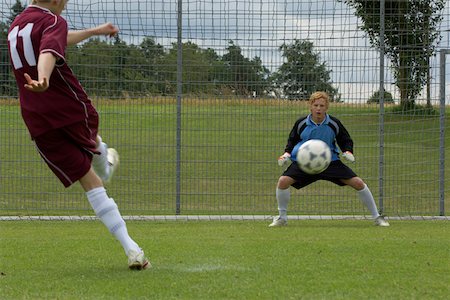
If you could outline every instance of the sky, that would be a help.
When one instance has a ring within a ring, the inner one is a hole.
[[[273,71],[277,69],[283,61],[278,48],[284,43],[289,44],[295,39],[309,40],[314,43],[314,49],[320,53],[320,57],[332,71],[332,80],[345,101],[364,101],[379,88],[379,52],[372,48],[364,32],[359,29],[361,22],[354,14],[353,9],[344,4],[333,0],[183,0],[182,19],[184,41],[191,41],[203,48],[214,48],[218,54],[222,54],[230,39],[242,49],[244,56],[251,58],[258,56],[266,67]],[[177,39],[177,10],[178,2],[174,0],[137,0],[119,1],[115,0],[79,1],[68,1],[67,10],[63,14],[72,28],[81,29],[111,21],[121,29],[120,38],[128,43],[139,44],[144,36],[154,37],[157,43],[169,47]],[[450,5],[447,1],[443,16],[440,47],[450,48],[450,32],[445,30],[450,29]],[[432,101],[439,101],[439,59],[432,59]],[[397,96],[397,92],[391,72],[388,68],[385,73],[385,89]],[[450,55],[447,56],[446,89],[450,92]],[[1,0],[2,19],[7,9],[16,1],[12,0]],[[389,61],[385,58],[385,65],[389,65]],[[446,102],[450,103],[450,97],[446,97]],[[29,1],[21,1],[25,5]]]

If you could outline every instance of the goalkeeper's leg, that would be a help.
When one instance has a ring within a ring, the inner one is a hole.
[[[289,188],[285,189],[281,189],[277,187],[276,192],[276,197],[278,205],[279,217],[280,218],[286,220],[287,220],[287,209],[290,199],[290,192]]]
[[[290,193],[289,186],[295,181],[291,177],[285,176],[281,176],[279,179],[276,190],[276,200],[277,198],[279,217],[274,218],[273,222],[268,227],[273,227],[287,225],[287,209],[290,199]]]
[[[357,191],[358,195],[361,200],[369,210],[373,218],[376,218],[380,216],[375,202],[372,194],[370,190],[366,184],[363,189]]]
[[[376,205],[372,194],[370,190],[363,180],[361,178],[357,177],[352,177],[354,178],[346,179],[342,180],[342,182],[354,188],[357,192],[360,199],[370,212],[373,218],[377,218],[379,215],[378,210]]]
[[[357,177],[352,178],[347,180],[341,180],[345,183],[353,187],[357,192],[360,199],[370,212],[375,221],[375,225],[386,227],[390,224],[379,214],[378,209],[372,194],[369,188],[361,178]]]

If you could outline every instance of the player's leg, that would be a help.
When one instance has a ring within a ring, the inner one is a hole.
[[[133,269],[145,269],[150,267],[150,263],[145,257],[143,252],[135,241],[129,236],[125,221],[124,221],[114,200],[108,196],[104,187],[102,181],[92,168],[79,180],[79,181],[86,193],[88,200],[97,216],[121,244],[125,252],[129,259],[129,267]]]
[[[106,143],[103,142],[101,137],[97,135],[96,142],[96,150],[99,152],[93,156],[92,162],[92,166],[99,177],[103,180],[108,177],[109,171],[109,167],[107,159],[107,147]]]
[[[59,129],[52,130],[34,138],[37,147],[41,155],[49,167],[65,186],[68,187],[74,183],[79,181],[85,191],[89,201],[94,209],[95,213],[121,243],[129,259],[129,263],[130,267],[135,268],[139,267],[133,259],[141,258],[140,265],[142,267],[149,265],[136,243],[129,237],[125,223],[113,199],[108,197],[101,181],[91,166],[92,162],[92,155],[95,151],[95,141],[88,137],[92,131],[85,127],[85,122],[81,122]]]
[[[290,199],[290,192],[289,188],[295,181],[294,179],[288,176],[281,176],[278,181],[276,192],[276,197],[278,205],[279,216],[274,218],[273,222],[268,226],[271,227],[282,226],[287,225],[287,209]]]
[[[98,153],[93,155],[92,164],[94,170],[104,183],[108,183],[111,179],[114,173],[118,166],[119,162],[119,156],[116,150],[112,148],[108,148],[107,144],[103,142],[101,137],[97,134],[96,141],[96,149]]]
[[[356,176],[349,179],[342,179],[341,181],[346,184],[350,186],[356,190],[360,199],[368,209],[375,221],[376,225],[385,227],[390,225],[379,213],[375,201],[371,192],[369,188],[362,179]]]

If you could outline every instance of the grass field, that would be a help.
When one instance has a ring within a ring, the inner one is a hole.
[[[129,271],[126,266],[126,258],[118,242],[114,240],[99,221],[65,222],[32,221],[28,222],[0,221],[0,299],[222,299],[448,299],[450,292],[450,228],[447,221],[391,221],[391,227],[383,228],[373,226],[371,221],[357,220],[308,220],[304,221],[291,221],[287,228],[267,228],[268,222],[256,221],[206,221],[128,222],[129,231],[147,252],[153,264],[153,268],[143,272]]]
[[[274,193],[276,182],[282,171],[276,164],[276,158],[283,152],[287,137],[293,123],[299,116],[308,112],[304,103],[285,101],[264,101],[183,100],[180,155],[179,194],[177,194],[176,145],[176,105],[172,99],[157,99],[153,101],[144,100],[128,101],[96,101],[101,117],[101,134],[111,147],[116,147],[121,155],[121,164],[112,184],[107,187],[124,214],[169,215],[175,213],[178,198],[182,214],[272,214],[276,212]],[[388,215],[439,215],[439,116],[391,114],[388,110],[385,117],[383,164],[383,193],[384,213]],[[46,215],[89,214],[91,210],[79,186],[65,190],[44,164],[30,141],[16,102],[0,103],[0,210],[2,215]],[[368,184],[377,200],[380,196],[379,117],[376,106],[333,104],[329,112],[342,120],[355,140],[355,155],[358,162],[351,166]],[[332,184],[322,182],[294,192],[290,210],[294,214],[367,214],[354,191],[347,188],[337,188]],[[450,122],[446,122],[446,157],[450,157]],[[447,173],[445,207],[450,207],[450,177]]]

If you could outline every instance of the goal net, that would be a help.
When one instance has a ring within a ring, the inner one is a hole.
[[[69,1],[63,14],[72,29],[84,29],[110,21],[121,29],[116,38],[100,37],[92,38],[67,49],[68,63],[92,99],[100,114],[100,133],[109,146],[118,149],[121,160],[120,167],[107,189],[125,215],[277,215],[275,192],[278,179],[284,169],[277,166],[277,158],[283,153],[289,133],[297,119],[310,113],[306,99],[314,91],[321,90],[330,93],[332,101],[328,112],[342,121],[354,140],[356,162],[350,166],[369,186],[382,213],[392,216],[441,216],[449,206],[449,178],[443,158],[449,157],[448,110],[449,98],[441,92],[440,71],[445,70],[445,62],[440,60],[439,51],[450,48],[449,30],[449,4],[444,1],[425,1],[421,7],[410,1],[371,1],[317,0],[306,1],[274,0],[105,1]],[[15,82],[10,69],[7,45],[7,30],[11,20],[29,2],[1,0],[0,85],[0,215],[91,215],[91,209],[79,185],[64,189],[39,156],[21,119]],[[370,215],[353,189],[319,181],[299,190],[291,188],[290,215]],[[384,4],[384,19],[380,19],[380,4]],[[380,33],[386,36],[382,44],[379,39]]]

